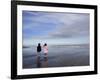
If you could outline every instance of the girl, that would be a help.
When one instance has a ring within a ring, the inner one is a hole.
[[[43,47],[43,51],[46,56],[48,53],[48,48],[46,42]]]

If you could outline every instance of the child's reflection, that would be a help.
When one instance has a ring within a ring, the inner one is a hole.
[[[43,59],[42,59],[42,56],[37,56],[37,66],[38,68],[42,68],[42,67],[48,67],[48,58],[46,54],[45,56],[43,57]],[[42,60],[41,59],[42,59]]]
[[[44,58],[43,65],[43,67],[48,67],[48,59],[47,54]]]
[[[40,68],[41,66],[40,56],[37,56],[37,67]]]

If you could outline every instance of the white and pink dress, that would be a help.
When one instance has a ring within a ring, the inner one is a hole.
[[[46,55],[48,52],[48,47],[47,46],[43,46],[43,51]]]

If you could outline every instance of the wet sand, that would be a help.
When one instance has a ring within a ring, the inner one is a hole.
[[[65,67],[70,66],[85,66],[89,65],[89,46],[88,44],[86,45],[59,45],[47,46],[49,47],[49,51],[48,55],[44,55],[44,54],[42,51],[41,54],[37,55],[36,49],[35,45],[34,47],[24,48],[23,49],[23,67],[24,69],[31,68],[38,68],[53,67],[63,67],[67,66]]]

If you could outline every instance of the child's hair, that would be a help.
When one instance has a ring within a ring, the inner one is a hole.
[[[47,46],[46,42],[44,45],[45,46]]]
[[[38,46],[40,46],[40,43],[38,43]]]

